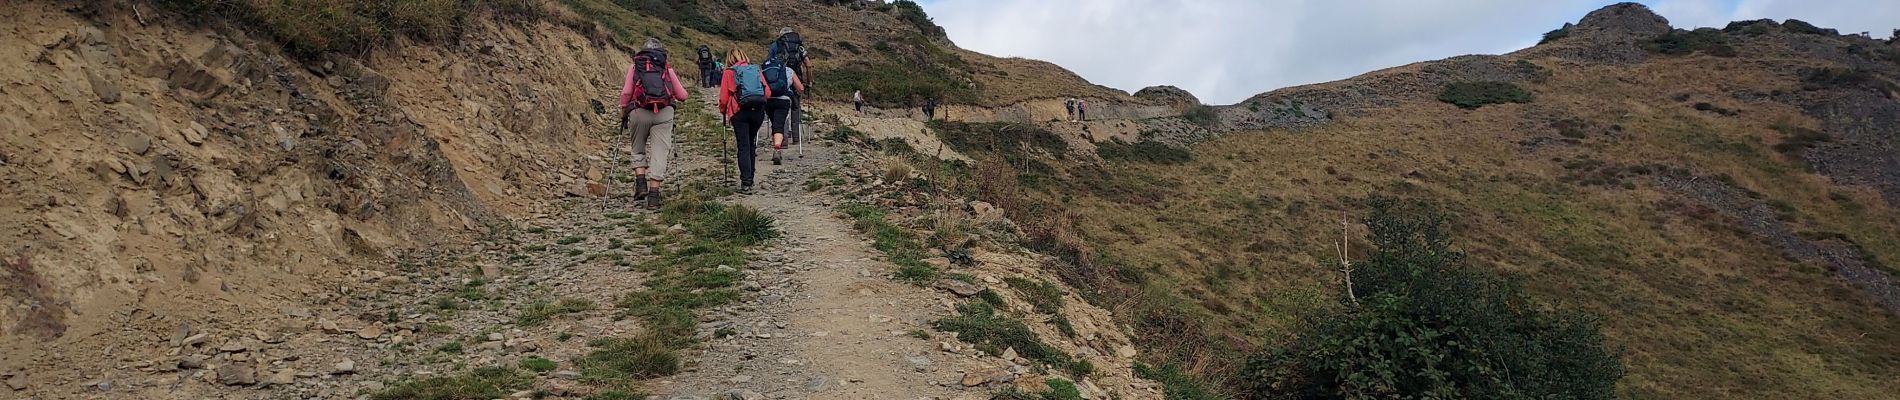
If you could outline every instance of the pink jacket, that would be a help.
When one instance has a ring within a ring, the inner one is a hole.
[[[619,106],[623,111],[635,99],[643,93],[637,93],[636,76],[634,65],[630,64],[627,71],[619,98]],[[668,65],[665,80],[670,84],[670,92],[676,102],[688,100],[688,93],[672,68]]]

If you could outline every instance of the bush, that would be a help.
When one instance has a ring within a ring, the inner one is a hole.
[[[1651,41],[1648,48],[1652,51],[1668,55],[1687,55],[1698,51],[1702,51],[1708,54],[1721,57],[1733,57],[1738,55],[1737,51],[1729,45],[1726,37],[1719,31],[1712,29],[1699,29],[1694,31],[1673,31],[1659,36]]]
[[[1219,119],[1216,112],[1212,107],[1204,105],[1194,105],[1185,111],[1182,115],[1183,118],[1191,122],[1204,127],[1211,127],[1219,123]]]
[[[1342,295],[1340,309],[1315,316],[1289,346],[1250,359],[1240,379],[1247,398],[1334,398],[1338,399],[1429,398],[1521,398],[1612,399],[1623,369],[1618,356],[1606,348],[1595,316],[1546,308],[1529,299],[1514,282],[1467,269],[1463,255],[1450,249],[1444,217],[1430,207],[1375,197],[1366,223],[1375,249],[1353,268],[1350,278],[1352,300]]]
[[[1529,103],[1534,101],[1534,96],[1529,92],[1509,82],[1490,82],[1458,82],[1448,83],[1438,97],[1440,101],[1452,104],[1465,109],[1476,109],[1486,105],[1510,103]]]

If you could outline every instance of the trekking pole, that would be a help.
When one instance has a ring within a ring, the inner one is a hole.
[[[616,175],[619,162],[620,154],[619,147],[621,135],[624,131],[616,129],[609,139],[610,162],[603,186],[603,197],[601,201],[601,208],[603,213],[609,212],[611,208],[611,204],[612,194],[615,183],[618,179]]]
[[[797,135],[797,154],[800,159],[805,157],[803,149],[806,141],[806,132],[802,123],[802,95],[794,102],[794,112],[797,113],[799,123],[794,125],[794,130]]]
[[[736,157],[731,148],[727,146],[727,142],[723,137],[719,139],[722,146],[722,150],[720,154],[722,169],[725,173],[727,180],[725,183],[732,184],[736,183],[737,179],[733,172],[734,165],[736,164]],[[732,135],[735,143],[738,136]]]

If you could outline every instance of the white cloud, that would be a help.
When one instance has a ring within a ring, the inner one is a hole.
[[[1167,84],[1183,87],[1210,103],[1227,104],[1275,88],[1341,79],[1377,69],[1465,54],[1509,52],[1535,43],[1540,35],[1612,1],[1598,0],[1367,0],[1345,1],[1311,0],[936,0],[923,3],[927,10],[960,46],[994,55],[1030,57],[1055,62],[1097,83],[1131,91],[1147,86]],[[1652,0],[1656,9],[1681,27],[1725,25],[1730,19],[1797,18],[1847,32],[1874,31],[1885,37],[1881,25],[1900,27],[1900,0]]]

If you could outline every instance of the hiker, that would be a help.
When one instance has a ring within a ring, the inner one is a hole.
[[[763,61],[760,68],[766,83],[769,95],[765,108],[771,125],[772,165],[782,165],[782,151],[787,143],[789,121],[796,118],[789,115],[798,112],[793,101],[805,90],[799,74],[776,59],[768,59]]]
[[[766,121],[766,104],[773,95],[765,82],[765,76],[759,66],[750,64],[750,60],[736,49],[727,56],[726,63],[729,67],[724,71],[721,81],[719,107],[724,122],[733,128],[737,147],[737,161],[740,173],[740,185],[738,192],[742,194],[751,194],[756,166],[756,145],[757,131]]]
[[[1066,119],[1072,122],[1076,121],[1075,120],[1076,108],[1076,99],[1072,97],[1065,100],[1065,107],[1067,114]]]
[[[1078,99],[1076,103],[1075,110],[1076,118],[1078,122],[1086,120],[1086,99]]]
[[[635,200],[645,200],[647,209],[656,209],[662,204],[661,183],[665,181],[669,158],[672,154],[675,103],[687,100],[688,94],[674,71],[666,62],[666,51],[658,38],[647,38],[642,49],[635,54],[629,67],[619,99],[621,132],[631,128],[635,155],[633,161],[635,176]]]
[[[853,96],[854,108],[857,113],[863,114],[863,103],[864,101],[861,93],[861,89],[853,92]]]
[[[809,63],[809,56],[799,34],[792,27],[782,27],[779,32],[779,36],[769,45],[766,61],[776,60],[789,69],[795,75],[803,79],[803,83],[807,85],[811,84],[810,75],[807,70]],[[789,112],[788,128],[789,132],[787,139],[789,144],[797,144],[801,140],[802,112],[802,91],[798,93],[790,93],[792,106]]]
[[[936,108],[936,102],[934,98],[926,98],[921,108],[926,117],[927,120],[934,120],[934,112]]]
[[[697,49],[697,67],[701,70],[700,78],[701,88],[714,87],[718,83],[720,69],[711,50],[708,45],[701,44]]]

